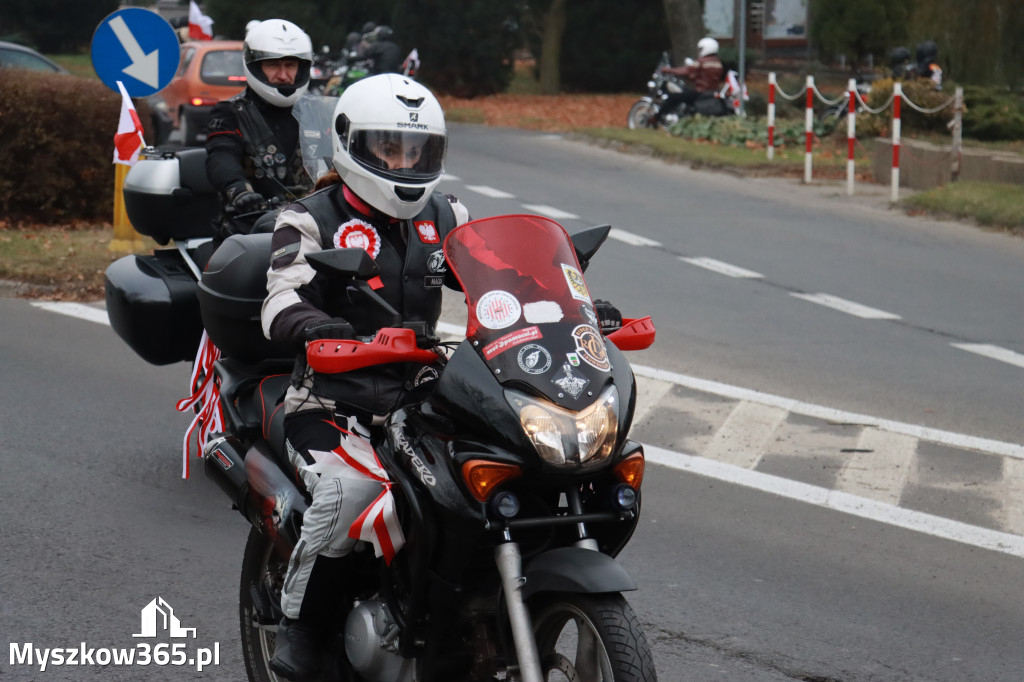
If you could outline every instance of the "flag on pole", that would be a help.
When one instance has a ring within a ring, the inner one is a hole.
[[[113,157],[113,163],[131,166],[137,161],[141,148],[146,145],[143,136],[143,127],[132,102],[122,82],[117,80],[117,84],[122,96],[122,103],[118,128],[114,138],[115,149]]]
[[[193,40],[212,40],[213,36],[212,26],[214,22],[209,16],[204,15],[195,0],[190,0],[189,7],[189,38]]]

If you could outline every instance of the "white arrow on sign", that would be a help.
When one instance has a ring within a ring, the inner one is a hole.
[[[154,88],[158,88],[160,84],[159,79],[159,50],[155,50],[148,54],[144,53],[122,16],[116,16],[110,22],[110,26],[119,41],[131,60],[131,64],[123,69],[124,73]]]

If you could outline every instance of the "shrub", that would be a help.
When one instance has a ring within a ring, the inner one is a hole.
[[[1017,140],[1024,139],[1024,98],[1018,93],[1011,92],[1004,88],[986,87],[964,87],[964,97],[966,112],[963,118],[963,136],[980,140]]]
[[[97,80],[65,75],[0,68],[0,187],[0,211],[8,219],[50,223],[71,220],[110,220],[113,208],[113,137],[117,130],[121,98]]]

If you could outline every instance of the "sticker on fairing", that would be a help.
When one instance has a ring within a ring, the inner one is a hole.
[[[482,350],[485,359],[490,360],[495,356],[511,348],[530,341],[534,341],[543,337],[538,327],[532,326],[506,334],[498,339],[485,346]]]
[[[533,324],[555,323],[560,321],[564,316],[561,306],[556,301],[537,301],[535,302],[527,303],[523,305],[523,315],[526,322]]]
[[[580,325],[574,328],[572,335],[576,343],[576,351],[582,360],[596,369],[603,371],[610,371],[611,367],[602,336],[598,330],[588,325]]]
[[[333,238],[334,246],[338,248],[361,248],[367,251],[372,258],[376,259],[381,249],[381,238],[375,227],[359,220],[354,219],[340,225]]]
[[[522,309],[518,300],[508,292],[500,290],[493,290],[481,296],[476,306],[476,316],[481,325],[489,329],[502,329],[510,326],[519,320]]]
[[[562,263],[561,267],[573,298],[583,301],[590,302],[590,296],[581,272],[571,265]]]
[[[568,394],[577,399],[582,392],[589,383],[588,379],[573,374],[572,367],[568,362],[563,364],[559,374],[551,381]]]
[[[517,358],[517,362],[520,368],[525,372],[532,375],[537,375],[545,373],[551,368],[552,362],[552,358],[549,352],[543,347],[537,344],[530,343],[522,347],[518,353]]]

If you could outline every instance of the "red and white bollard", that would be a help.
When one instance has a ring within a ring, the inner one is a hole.
[[[896,81],[893,86],[893,112],[892,135],[892,149],[891,194],[890,200],[892,205],[897,203],[899,198],[899,156],[900,148],[901,120],[902,84]]]
[[[767,115],[768,136],[767,149],[767,159],[772,161],[774,154],[774,140],[775,118],[776,73],[772,72],[769,75],[769,89]]]
[[[849,79],[848,84],[848,126],[847,124],[848,140],[847,179],[847,194],[851,197],[854,193],[855,169],[854,153],[855,143],[856,102],[857,92],[855,79]]]
[[[811,182],[812,174],[813,120],[814,82],[814,77],[809,75],[807,79],[805,123],[805,134],[806,138],[804,172],[804,181],[807,185]]]

